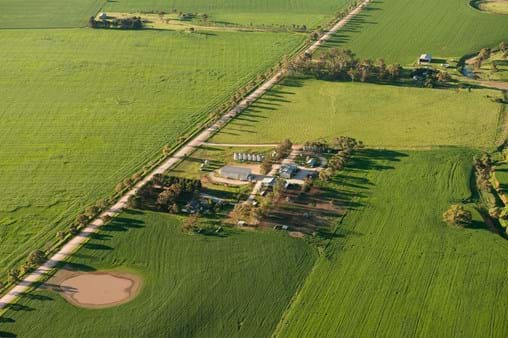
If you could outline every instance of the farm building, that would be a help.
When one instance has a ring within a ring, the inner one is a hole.
[[[279,174],[280,172],[280,177],[287,179],[291,179],[295,174],[298,170],[298,168],[296,165],[292,164],[287,164],[289,165],[283,165],[280,169]]]
[[[107,13],[103,12],[102,11],[99,15],[99,19],[104,20],[108,18],[108,17]]]
[[[265,187],[269,187],[274,185],[275,183],[275,178],[273,177],[267,177],[262,180],[262,186]]]
[[[432,56],[429,54],[422,54],[419,59],[418,63],[421,64],[427,63],[431,63],[432,59]]]
[[[225,178],[244,181],[248,181],[252,177],[252,173],[251,169],[247,168],[229,166],[225,166],[220,169],[220,175]]]
[[[243,153],[234,153],[233,155],[233,159],[236,161],[242,161],[257,162],[261,162],[264,160],[264,156],[259,154]]]

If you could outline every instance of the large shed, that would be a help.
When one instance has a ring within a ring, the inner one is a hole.
[[[225,166],[220,169],[220,175],[225,178],[244,181],[249,181],[252,176],[252,170],[248,168],[229,166]]]

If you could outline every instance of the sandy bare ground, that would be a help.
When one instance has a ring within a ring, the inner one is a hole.
[[[87,272],[73,271],[62,269],[52,278],[46,283],[41,286],[42,289],[48,289],[59,293],[70,303],[76,306],[86,308],[103,308],[115,306],[126,303],[133,299],[138,295],[142,282],[140,277],[130,273],[105,271],[101,272]]]
[[[202,145],[213,135],[225,125],[263,95],[277,83],[281,80],[286,70],[281,70],[269,79],[211,126],[203,131],[178,151],[167,159],[150,174],[140,181],[115,204],[93,221],[79,234],[71,240],[46,262],[19,282],[0,299],[0,310],[4,309],[9,305],[16,302],[19,296],[30,291],[34,284],[44,278],[54,270],[58,263],[65,261],[85,243],[87,242],[91,234],[96,233],[103,224],[103,217],[107,215],[113,217],[117,215],[125,208],[130,197],[135,195],[139,189],[149,183],[155,175],[162,174],[179,163],[184,158]],[[342,28],[368,4],[371,0],[365,0],[345,17],[336,24],[317,41],[302,53],[312,54],[323,43],[330,39],[336,32]]]

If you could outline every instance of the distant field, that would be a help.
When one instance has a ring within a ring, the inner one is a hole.
[[[56,231],[65,227],[84,207],[113,192],[114,187],[159,154],[165,144],[172,144],[187,129],[197,125],[214,105],[232,95],[234,90],[274,64],[301,42],[301,37],[276,33],[216,33],[208,35],[162,32],[136,32],[87,30],[3,31],[0,38],[0,58],[2,62],[0,120],[0,227],[0,281],[11,265],[26,257],[28,251],[43,245],[54,238]]]
[[[469,0],[415,0],[411,1],[403,0],[397,0],[383,1],[375,0],[343,30],[341,30],[327,46],[332,47],[342,46],[351,49],[361,57],[382,58],[389,62],[398,62],[404,64],[416,62],[419,55],[423,53],[430,53],[435,56],[452,57],[459,58],[463,55],[477,51],[484,47],[491,47],[503,40],[508,40],[507,17],[502,15],[491,14],[479,11],[469,5]]]
[[[304,241],[290,238],[285,233],[273,232],[237,232],[228,230],[224,237],[183,234],[180,229],[181,219],[172,216],[153,213],[137,214],[126,212],[111,225],[106,228],[72,258],[70,265],[88,271],[105,269],[128,270],[140,274],[143,278],[143,288],[140,294],[131,302],[121,306],[102,310],[86,310],[72,306],[54,292],[39,291],[22,298],[20,308],[27,311],[9,311],[3,319],[0,330],[23,337],[67,337],[76,336],[99,337],[191,337],[267,337],[271,334],[294,293],[300,287],[311,268],[316,256],[314,252]]]
[[[413,147],[437,145],[459,145],[483,148],[493,147],[500,106],[486,96],[499,96],[495,91],[483,90],[462,91],[437,89],[426,89],[355,83],[337,83],[314,80],[289,81],[284,85],[277,86],[213,138],[213,142],[230,143],[263,143],[276,142],[288,137],[295,142],[303,142],[321,138],[328,139],[342,135],[356,137],[371,146],[402,147]]]
[[[168,1],[158,0],[119,0],[106,3],[105,10],[116,12],[157,11],[169,11],[173,9],[184,12],[206,13],[210,16],[209,21],[214,21],[218,23],[229,23],[245,25],[259,25],[263,24],[268,25],[276,24],[293,25],[291,24],[301,25],[305,24],[309,27],[315,26],[333,18],[337,11],[343,7],[350,0],[323,0],[317,1],[295,0],[172,0]]]
[[[48,28],[81,27],[86,26],[89,17],[96,14],[105,0],[21,0],[0,0],[0,28]]]
[[[441,214],[451,204],[470,197],[469,186],[472,152],[455,149],[449,150],[410,152],[371,152],[372,162],[356,163],[352,170],[341,173],[337,183],[340,190],[341,180],[355,183],[342,188],[342,194],[360,196],[355,209],[346,217],[332,242],[333,256],[329,259],[322,258],[313,271],[279,332],[279,337],[426,337],[479,336],[504,337],[508,335],[506,316],[508,309],[508,290],[506,286],[508,247],[505,239],[488,231],[475,213],[476,224],[470,229],[453,228],[442,223]]]

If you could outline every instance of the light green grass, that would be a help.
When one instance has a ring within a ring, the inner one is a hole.
[[[202,176],[207,174],[212,171],[220,168],[226,165],[237,165],[241,162],[234,161],[233,154],[236,152],[240,153],[261,154],[269,156],[274,147],[229,147],[207,146],[202,146],[193,153],[187,158],[170,171],[170,174],[188,178],[198,179]],[[205,171],[200,170],[201,165],[205,160],[209,160],[209,165],[205,167]],[[252,165],[257,163],[248,163]]]
[[[103,0],[5,0],[0,0],[0,28],[46,28],[85,27],[90,16],[95,15],[105,1]]]
[[[73,336],[106,337],[268,337],[274,329],[282,313],[310,270],[315,259],[315,253],[304,241],[290,238],[284,233],[270,231],[264,232],[234,232],[228,230],[225,237],[183,234],[180,229],[180,220],[173,216],[147,212],[143,214],[124,213],[112,225],[107,227],[73,257],[70,265],[84,270],[125,269],[140,274],[143,278],[143,288],[139,295],[131,302],[121,306],[102,310],[87,310],[72,306],[56,293],[47,291],[33,292],[22,299],[17,309],[9,311],[4,318],[12,318],[14,322],[3,321],[0,331],[9,332],[20,337],[69,337]]]
[[[346,217],[331,245],[333,256],[329,259],[322,258],[307,280],[303,289],[279,332],[279,337],[429,337],[476,336],[505,337],[508,333],[506,314],[508,310],[508,290],[506,286],[508,247],[506,240],[484,228],[476,213],[474,227],[467,229],[453,228],[442,223],[441,216],[451,203],[457,203],[471,195],[468,188],[471,171],[472,152],[459,149],[400,153],[378,152],[369,156],[377,160],[360,163],[352,170],[342,174],[339,183],[350,183],[341,188],[344,195],[353,194],[359,198],[355,207]]]
[[[414,63],[422,53],[430,53],[435,56],[448,57],[459,57],[477,51],[484,47],[491,47],[503,40],[508,40],[507,17],[479,11],[469,5],[469,0],[416,0],[412,1],[402,0],[390,0],[388,1],[374,1],[342,30],[326,45],[334,47],[340,46],[351,49],[361,57],[376,58],[384,58],[387,62]]]
[[[248,25],[252,24],[257,25],[281,25],[304,25],[311,27],[323,23],[333,18],[337,11],[345,6],[348,0],[323,0],[317,1],[295,0],[256,0],[252,1],[244,0],[176,0],[167,1],[159,0],[121,0],[113,2],[108,2],[104,9],[115,12],[133,12],[146,10],[155,11],[164,11],[168,12],[175,8],[178,12],[208,13],[210,21],[219,23]]]
[[[162,32],[140,32],[87,30],[3,31],[0,40],[0,57],[2,61],[0,121],[0,187],[0,281],[8,268],[26,257],[28,251],[41,247],[54,238],[56,231],[63,228],[88,205],[112,193],[116,184],[128,177],[160,153],[165,144],[173,145],[185,130],[198,124],[218,102],[225,100],[239,87],[280,60],[281,56],[299,45],[301,38],[293,35],[266,33],[220,33],[208,35]]]
[[[337,83],[314,80],[301,81],[288,81],[286,85],[279,85],[265,95],[248,110],[233,121],[213,138],[213,142],[228,143],[262,143],[277,142],[287,138],[299,143],[320,138],[330,139],[337,136],[345,135],[361,139],[369,146],[404,147],[416,147],[436,145],[463,145],[481,148],[491,147],[494,143],[500,105],[486,96],[499,97],[495,91],[483,90],[462,91],[438,89],[426,89],[355,83]]]

